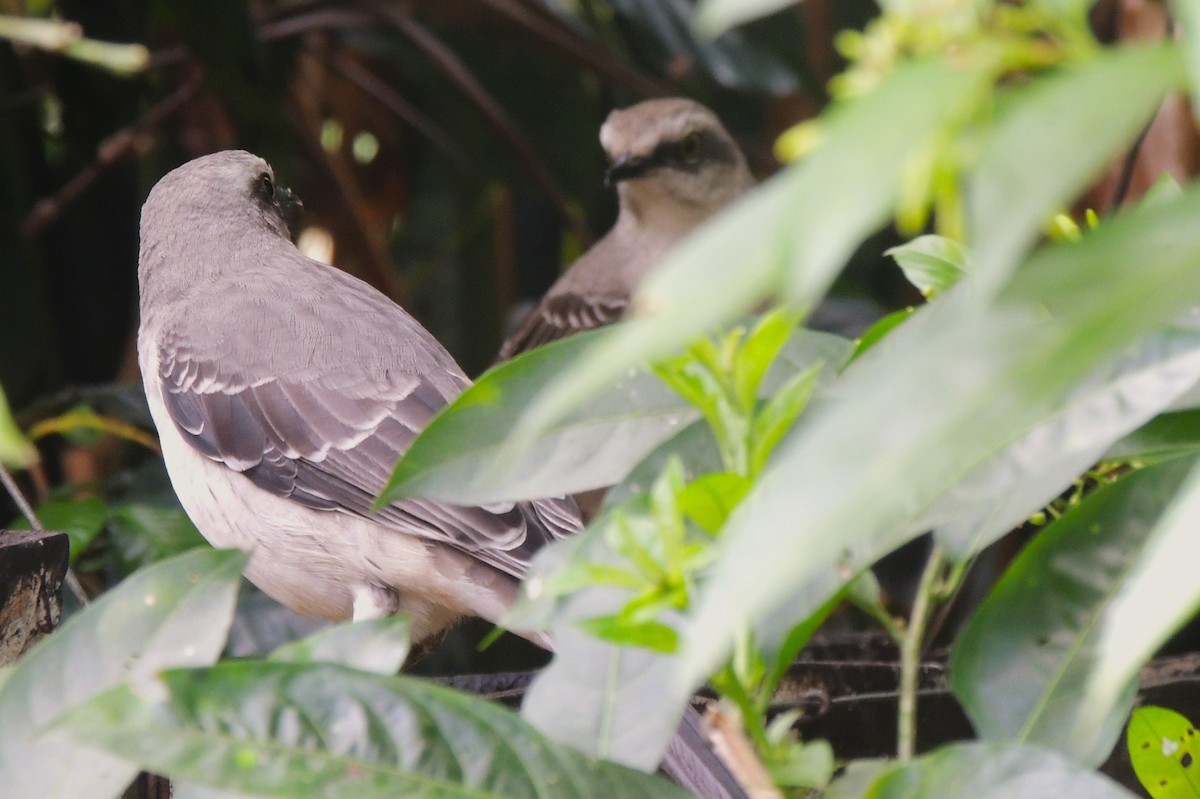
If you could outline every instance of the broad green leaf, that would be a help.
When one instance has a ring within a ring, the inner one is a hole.
[[[1176,460],[1140,471],[1097,490],[1041,532],[1024,549],[957,638],[950,662],[951,685],[981,739],[1033,744],[1060,751],[1077,763],[1097,765],[1109,755],[1124,725],[1135,684],[1121,703],[1112,706],[1085,744],[1071,734],[1081,711],[1080,699],[1097,654],[1097,634],[1131,572],[1144,543],[1191,468],[1191,462]]]
[[[933,61],[904,65],[868,96],[838,106],[827,118],[825,142],[810,157],[771,178],[682,242],[640,286],[633,300],[633,319],[604,332],[587,351],[529,404],[512,435],[513,451],[526,450],[582,402],[642,361],[671,353],[693,339],[744,312],[773,293],[799,309],[811,308],[823,295],[851,253],[866,235],[885,223],[894,204],[908,157],[929,142],[951,119],[987,89],[986,76],[979,70],[955,69]]]
[[[654,377],[641,370],[630,370],[615,386],[543,432],[535,445],[523,453],[519,462],[504,462],[502,447],[512,426],[546,381],[574,364],[604,330],[577,335],[530,351],[492,369],[433,419],[398,463],[380,499],[380,505],[403,496],[417,495],[449,501],[476,502],[523,499],[578,492],[617,483],[646,452],[697,416],[694,409]]]
[[[24,436],[13,418],[7,399],[2,387],[0,387],[0,463],[10,468],[20,469],[27,468],[38,461],[38,453],[36,447]]]
[[[392,799],[397,796],[487,798],[546,797],[685,797],[687,793],[664,779],[595,760],[547,741],[511,712],[484,700],[412,678],[371,674],[336,665],[249,661],[224,663],[208,669],[166,671],[150,683],[116,688],[91,700],[58,723],[56,731],[143,768],[211,787],[266,797],[322,796],[328,799]]]
[[[1130,432],[1167,407],[1200,378],[1200,331],[1173,327],[1153,334],[1127,353],[1095,370],[1035,427],[1019,439],[976,466],[913,525],[912,530],[934,529],[939,541],[953,559],[965,559],[1024,521],[1068,488],[1077,477],[1099,460],[1115,439]]]
[[[1091,730],[1101,723],[1106,710],[1116,702],[1128,685],[1136,680],[1139,669],[1178,628],[1192,617],[1200,603],[1200,581],[1196,581],[1191,558],[1185,555],[1194,550],[1196,529],[1200,524],[1200,470],[1194,469],[1177,495],[1163,514],[1156,528],[1140,551],[1138,561],[1115,597],[1097,632],[1096,655],[1079,699],[1082,710],[1074,732],[1076,740],[1086,740]]]
[[[80,499],[53,499],[39,505],[34,511],[44,528],[66,533],[70,541],[70,559],[72,564],[103,528],[108,514],[108,508],[104,501],[94,496]],[[11,524],[14,529],[30,529],[30,521],[22,517]]]
[[[1135,460],[1141,463],[1152,463],[1171,458],[1184,457],[1200,453],[1200,408],[1161,414],[1114,444],[1105,454],[1105,459]]]
[[[678,497],[680,510],[703,529],[714,534],[718,532],[731,511],[745,495],[750,486],[750,481],[742,475],[726,472],[721,472],[703,475],[689,482]]]
[[[904,244],[889,249],[884,253],[893,257],[904,273],[906,278],[927,298],[931,298],[953,287],[967,271],[966,253],[960,242],[945,237],[931,234],[922,236]]]
[[[904,765],[894,766],[877,779],[866,795],[874,799],[1019,799],[1063,799],[1067,797],[1086,797],[1090,799],[1134,799],[1134,795],[1103,775],[1077,765],[1054,753],[1030,747],[991,743],[968,743],[946,746]]]
[[[1176,28],[1180,33],[1185,65],[1188,73],[1188,84],[1193,114],[1200,114],[1200,6],[1190,0],[1172,0],[1169,4]]]
[[[144,686],[158,669],[213,663],[219,656],[230,624],[245,553],[206,549],[188,553],[135,573],[80,612],[21,659],[0,692],[0,796],[27,799],[101,799],[118,796],[138,770],[121,759],[94,751],[87,741],[70,741],[44,734],[44,728],[68,710],[125,681]]]
[[[505,438],[540,386],[579,357],[582,348],[605,331],[582,334],[533,350],[493,369],[432,420],[398,464],[384,497],[412,493],[465,504],[560,495],[621,482],[645,456],[700,415],[691,405],[653,376],[639,369],[540,436],[537,443],[514,462],[506,457]],[[821,361],[828,365],[821,373],[821,382],[828,383],[853,346],[840,336],[794,327],[760,384],[761,392],[773,392],[796,372]]]
[[[336,625],[320,630],[302,639],[284,644],[272,652],[269,659],[275,662],[314,663],[319,662],[340,664],[357,669],[386,675],[398,673],[408,655],[410,643],[410,620],[402,615]]]
[[[1040,237],[1043,222],[1059,209],[1068,206],[1122,148],[1131,143],[1148,122],[1166,94],[1183,84],[1183,68],[1177,48],[1169,42],[1149,45],[1134,45],[1106,51],[1085,63],[1068,67],[1048,77],[1011,88],[1005,103],[1000,104],[994,128],[983,141],[981,159],[967,180],[968,229],[976,291],[987,297],[1003,285],[1023,255]],[[1047,120],[1053,120],[1053,135],[1046,135]]]
[[[1196,773],[1200,767],[1200,754],[1195,727],[1185,716],[1166,708],[1149,706],[1135,709],[1129,721],[1126,739],[1131,764],[1140,782],[1153,799],[1200,799],[1200,776]]]
[[[109,530],[123,560],[135,567],[142,567],[200,546],[205,546],[205,541],[193,523],[175,500],[164,499],[162,503],[136,501],[117,505],[111,509],[108,520]]]
[[[758,412],[751,426],[750,474],[758,474],[775,448],[807,406],[814,392],[820,368],[818,364],[801,373],[796,374],[791,381],[780,389]]]
[[[737,633],[779,608],[796,621],[818,608],[824,597],[805,588],[838,574],[853,575],[916,534],[911,523],[979,464],[1046,422],[1086,376],[1117,351],[1138,341],[1200,298],[1200,230],[1187,221],[1200,213],[1200,191],[1193,190],[1149,213],[1132,212],[1092,233],[1080,243],[1048,247],[1023,268],[993,306],[979,307],[968,281],[922,310],[848,368],[838,381],[838,400],[808,414],[804,425],[780,447],[753,491],[734,513],[721,538],[718,557],[685,643],[686,686],[696,685],[721,662]]]

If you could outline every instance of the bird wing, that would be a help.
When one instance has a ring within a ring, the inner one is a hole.
[[[164,335],[158,347],[158,367],[163,402],[177,430],[188,444],[207,457],[241,473],[261,489],[318,511],[344,512],[377,521],[389,528],[451,546],[516,577],[522,576],[533,553],[550,540],[578,530],[579,522],[573,503],[564,498],[478,507],[465,507],[418,499],[404,500],[373,513],[370,505],[384,486],[396,461],[445,401],[444,391],[413,370],[390,375],[384,381],[364,370],[356,379],[352,370],[328,373],[263,369],[260,363],[243,368],[226,352],[221,358],[181,342],[179,336]]]
[[[629,306],[629,295],[599,294],[583,294],[572,292],[566,292],[546,297],[528,314],[515,331],[502,345],[498,358],[504,361],[516,355],[576,333],[608,325],[620,320],[625,314]]]

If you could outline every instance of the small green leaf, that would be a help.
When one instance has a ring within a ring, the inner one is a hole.
[[[109,512],[104,501],[94,496],[80,499],[61,499],[49,500],[33,510],[45,529],[58,531],[66,533],[70,541],[70,560],[73,564],[103,528]],[[13,529],[31,529],[29,520],[21,518],[12,523]]]
[[[801,318],[800,314],[781,307],[763,316],[747,338],[735,360],[733,378],[734,388],[740,408],[747,413],[753,410],[763,379],[792,334]]]
[[[652,621],[632,622],[621,614],[616,614],[585,620],[578,623],[579,628],[596,637],[618,645],[640,647],[667,654],[674,652],[678,645],[678,634],[670,627],[660,622]]]
[[[1200,747],[1197,742],[1197,731],[1191,722],[1184,716],[1167,708],[1148,706],[1134,709],[1128,726],[1126,740],[1131,763],[1136,776],[1153,799],[1200,799],[1200,761]]]
[[[820,788],[828,783],[834,772],[835,765],[833,749],[827,741],[819,740],[806,743],[795,743],[787,748],[786,757],[779,762],[773,762],[768,770],[773,780],[778,786],[789,787]]]
[[[680,510],[705,530],[714,534],[718,532],[731,511],[749,490],[750,482],[746,476],[728,472],[721,472],[701,476],[686,485],[678,499]]]
[[[13,418],[7,399],[2,387],[0,387],[0,463],[10,468],[21,469],[27,468],[38,461],[38,452],[36,448],[23,434]]]
[[[774,448],[789,430],[806,407],[813,394],[822,365],[818,363],[798,374],[778,391],[756,414],[751,426],[750,474],[754,475],[761,471]]]
[[[885,253],[895,259],[909,281],[927,298],[932,298],[954,286],[968,271],[966,252],[960,242],[941,236],[931,234],[922,236],[904,244],[888,249]]]
[[[855,360],[885,338],[890,332],[904,323],[916,311],[916,307],[909,307],[888,314],[877,321],[868,328],[858,340],[851,356],[851,361]]]

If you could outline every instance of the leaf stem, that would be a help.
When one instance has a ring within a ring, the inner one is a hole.
[[[916,707],[921,653],[925,630],[933,602],[933,593],[938,590],[938,578],[944,562],[944,554],[940,546],[934,543],[918,586],[906,632],[901,644],[897,756],[901,764],[911,760],[915,753],[916,723]]]

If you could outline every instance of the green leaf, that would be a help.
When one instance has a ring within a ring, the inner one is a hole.
[[[1195,531],[1200,523],[1200,470],[1193,469],[1186,482],[1162,516],[1156,528],[1140,551],[1138,562],[1122,586],[1097,634],[1096,655],[1079,700],[1082,710],[1075,728],[1077,737],[1083,739],[1103,721],[1105,711],[1115,703],[1127,687],[1136,680],[1140,668],[1176,630],[1190,618],[1200,604],[1200,582],[1195,580],[1190,558],[1180,556],[1194,547]]]
[[[504,798],[553,796],[604,799],[613,796],[681,799],[688,794],[664,779],[591,759],[545,740],[514,714],[487,701],[415,679],[370,674],[331,664],[303,664],[247,661],[224,663],[209,669],[167,671],[148,685],[115,688],[80,707],[57,725],[60,732],[139,767],[211,787],[269,797],[321,796],[327,799],[392,799],[397,796]]]
[[[33,465],[38,459],[38,452],[36,448],[23,434],[13,418],[7,399],[2,387],[0,387],[0,464],[15,469],[23,469]]]
[[[1134,799],[1134,795],[1104,776],[1076,765],[1056,754],[1034,748],[992,743],[967,743],[942,747],[905,765],[892,767],[876,780],[867,795],[874,799],[924,799],[929,796],[944,799],[1061,799],[1065,797],[1087,797],[1091,799]]]
[[[1113,445],[1105,454],[1105,459],[1132,460],[1147,464],[1178,457],[1185,457],[1200,453],[1200,408],[1161,414]]]
[[[275,662],[308,663],[334,663],[361,670],[387,675],[399,672],[409,652],[411,620],[403,616],[387,617],[337,625],[321,630],[300,640],[290,642],[275,649],[268,658]]]
[[[977,292],[986,297],[1004,284],[1024,253],[1040,238],[1043,222],[1057,210],[1069,205],[1120,149],[1132,142],[1156,111],[1165,95],[1183,84],[1183,69],[1177,48],[1169,42],[1109,49],[1095,58],[1024,85],[1014,86],[998,109],[995,125],[983,142],[980,160],[967,182],[968,233]],[[1046,135],[1046,120],[1054,119],[1054,135]]]
[[[823,603],[828,594],[808,593],[807,585],[826,582],[832,574],[855,574],[917,533],[911,523],[975,467],[1050,419],[1085,376],[1123,347],[1129,346],[1200,298],[1200,230],[1188,221],[1200,213],[1200,191],[1192,189],[1177,200],[1145,212],[1133,211],[1093,232],[1080,243],[1048,247],[1020,271],[993,307],[980,306],[967,282],[917,313],[890,336],[889,347],[868,352],[841,375],[837,402],[826,404],[780,447],[755,488],[730,519],[717,546],[720,551],[684,642],[687,684],[698,685],[732,647],[734,634],[777,610],[799,620]]]
[[[767,372],[799,323],[798,315],[779,308],[761,318],[753,330],[746,338],[735,360],[733,382],[739,405],[744,411],[752,410]]]
[[[635,364],[668,354],[757,304],[773,292],[796,308],[810,308],[823,295],[861,239],[886,222],[897,195],[907,159],[988,88],[984,72],[930,61],[903,65],[867,97],[838,106],[827,118],[825,142],[810,157],[769,179],[679,244],[662,264],[642,282],[633,300],[634,316],[626,323],[601,331],[594,344],[529,404],[513,432],[512,450],[517,453],[535,446],[539,436]]]
[[[1035,744],[1060,751],[1077,763],[1097,765],[1107,757],[1121,732],[1136,685],[1131,685],[1125,700],[1111,708],[1086,742],[1072,734],[1082,710],[1079,701],[1097,655],[1098,635],[1136,564],[1140,551],[1193,465],[1185,461],[1173,461],[1129,475],[1116,483],[1103,486],[1042,531],[1023,550],[957,638],[950,662],[951,684],[980,738]]]
[[[1200,755],[1195,728],[1185,716],[1166,708],[1148,706],[1135,709],[1128,725],[1126,741],[1131,764],[1140,782],[1153,799],[1200,799],[1200,779],[1197,775]]]
[[[66,533],[70,541],[70,560],[74,564],[78,557],[103,529],[108,513],[108,508],[104,501],[94,496],[80,499],[52,499],[40,505],[33,510],[45,529],[58,531]],[[31,529],[30,521],[22,517],[12,523],[12,529]]]
[[[884,252],[895,259],[909,281],[927,298],[931,298],[951,288],[967,271],[966,254],[960,242],[945,237],[931,234],[919,237],[902,245],[890,248]]]
[[[786,760],[771,765],[769,771],[773,781],[778,785],[786,787],[819,787],[827,784],[835,769],[834,754],[828,742],[821,740],[805,743],[797,743],[789,748]]]
[[[750,474],[759,473],[778,444],[807,406],[814,392],[821,366],[817,364],[803,372],[796,374],[792,380],[778,391],[756,414],[751,426]]]
[[[676,651],[679,635],[670,627],[657,621],[633,621],[620,614],[614,614],[584,620],[578,623],[579,628],[591,635],[617,645],[628,647],[642,647],[656,652],[669,653]]]
[[[705,530],[713,534],[717,533],[734,507],[741,501],[750,487],[750,481],[744,476],[727,472],[720,472],[701,476],[687,484],[678,498],[680,510]]]
[[[1200,331],[1173,327],[1154,334],[1118,358],[1094,371],[1031,431],[974,467],[955,487],[939,500],[911,527],[913,531],[932,528],[950,557],[962,561],[1048,504],[1071,485],[1077,476],[1093,465],[1115,441],[1168,406],[1200,378]]]
[[[204,539],[185,512],[176,504],[160,504],[139,501],[118,505],[111,509],[108,520],[109,530],[125,562],[140,567],[154,563],[206,544]]]
[[[858,340],[851,358],[851,362],[885,339],[892,330],[898,327],[910,318],[917,309],[913,307],[909,307],[888,314],[871,325]]]
[[[492,369],[431,421],[398,463],[378,502],[382,504],[412,495],[454,502],[485,502],[534,498],[572,493],[614,484],[624,477],[643,455],[697,416],[694,409],[654,377],[640,370],[629,370],[618,383],[568,417],[543,430],[537,441],[516,461],[508,461],[502,448],[510,429],[544,383],[573,364],[604,330],[577,335],[530,351]]]
[[[0,796],[37,799],[117,796],[138,771],[134,766],[91,748],[92,741],[70,741],[42,734],[42,728],[73,707],[125,681],[145,686],[159,669],[212,663],[219,657],[232,618],[241,571],[246,562],[245,553],[206,549],[189,553],[136,573],[86,607],[19,661],[0,691]]]

